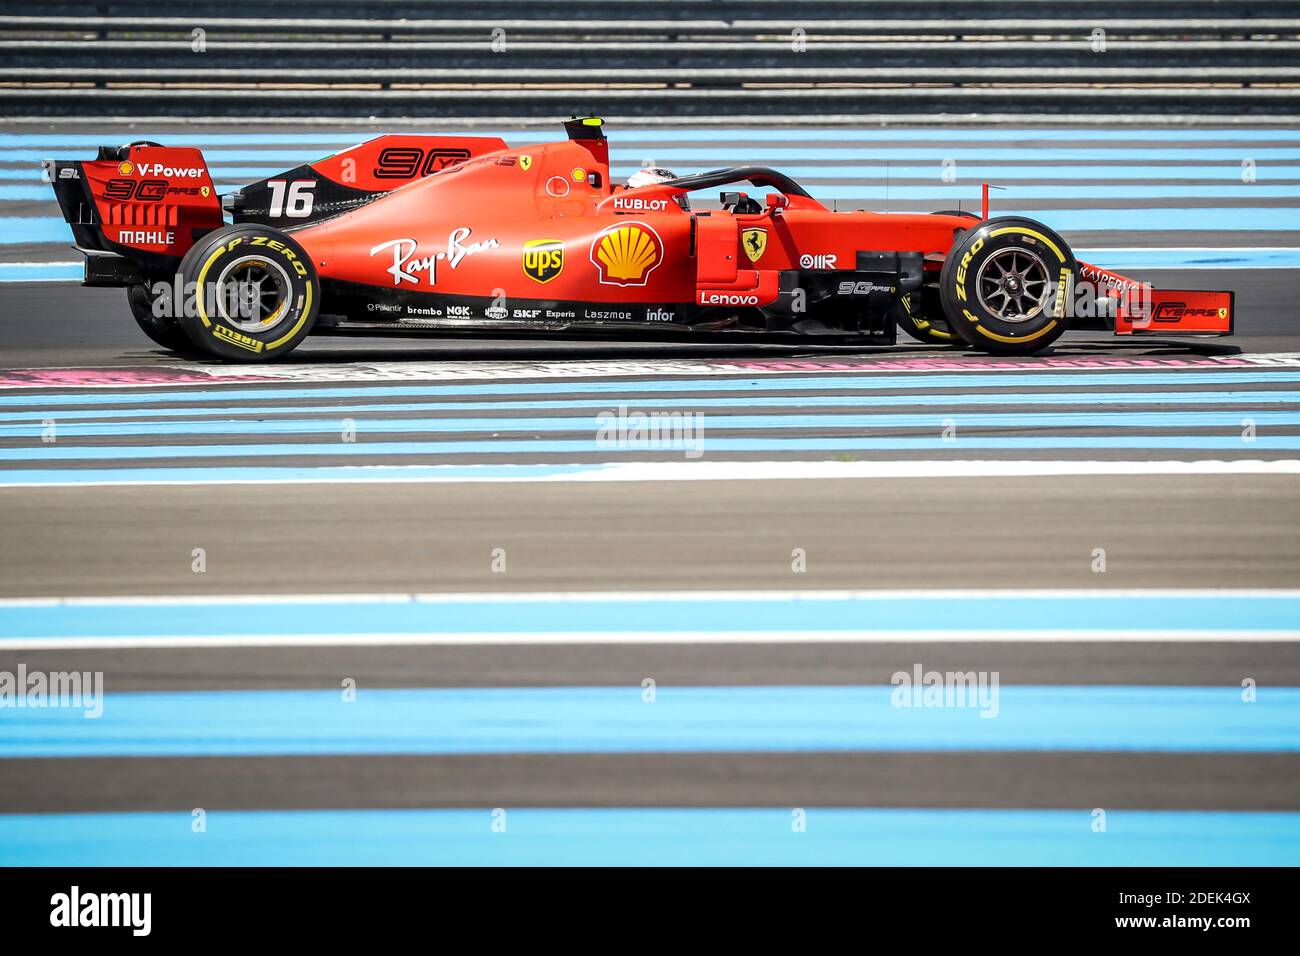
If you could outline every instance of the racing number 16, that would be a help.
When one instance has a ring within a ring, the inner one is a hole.
[[[271,200],[269,214],[270,218],[306,218],[310,216],[313,206],[315,181],[297,180],[287,184],[281,180],[272,180],[267,183],[271,193]]]

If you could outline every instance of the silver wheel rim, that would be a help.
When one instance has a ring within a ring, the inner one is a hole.
[[[1048,301],[1050,287],[1048,270],[1042,258],[1033,251],[1014,246],[996,250],[981,264],[976,277],[977,297],[982,307],[990,314],[1005,322],[1020,323],[1031,321],[1042,313]]]
[[[277,263],[255,254],[238,258],[223,269],[217,280],[218,301],[217,308],[221,315],[239,331],[262,333],[274,329],[288,318],[292,286],[287,272]],[[232,302],[236,304],[235,314],[231,316],[229,308]]]

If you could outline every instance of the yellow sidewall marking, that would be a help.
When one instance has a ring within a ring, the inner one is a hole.
[[[1015,226],[1017,227],[1005,227],[991,233],[989,237],[996,237],[1007,233],[1028,235],[1042,242],[1050,248],[1057,256],[1059,261],[1063,263],[1067,260],[1057,245],[1045,236],[1039,232],[1023,227]]]
[[[212,323],[206,312],[204,285],[207,274],[216,259],[226,251],[226,246],[223,244],[217,248],[207,260],[199,273],[196,283],[196,302],[198,314],[205,327],[211,328]]]
[[[1041,329],[1029,335],[1017,337],[1007,336],[991,332],[981,325],[976,325],[976,331],[993,340],[1005,343],[1014,344],[1029,342],[1037,339],[1048,332],[1056,326],[1058,322],[1054,319]]]

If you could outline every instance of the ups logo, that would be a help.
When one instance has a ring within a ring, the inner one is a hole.
[[[545,283],[560,275],[564,264],[564,251],[562,241],[551,239],[539,239],[524,242],[522,256],[522,267],[525,274],[536,282]]]

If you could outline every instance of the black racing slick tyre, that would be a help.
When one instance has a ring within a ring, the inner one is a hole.
[[[167,350],[188,357],[200,354],[176,319],[168,317],[165,309],[155,309],[156,299],[150,292],[148,287],[142,284],[135,284],[128,287],[127,292],[129,307],[138,326],[150,340]]]
[[[186,298],[179,322],[190,340],[203,351],[228,361],[249,363],[272,361],[291,352],[312,329],[320,304],[320,288],[313,264],[301,247],[287,234],[259,224],[237,224],[219,229],[202,237],[184,256],[179,269]]]
[[[896,310],[896,319],[899,328],[914,339],[928,345],[968,348],[968,343],[952,330],[943,314],[939,299],[937,286],[928,285],[920,289],[907,293],[900,298]]]
[[[1030,354],[1043,350],[1068,329],[1076,265],[1072,252],[1058,234],[1031,219],[1005,217],[985,221],[961,236],[947,255],[940,276],[939,288],[943,309],[951,327],[976,349],[996,354]]]

